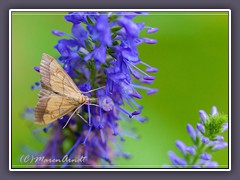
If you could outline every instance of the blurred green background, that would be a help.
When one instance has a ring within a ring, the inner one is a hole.
[[[122,165],[122,167],[155,167],[159,167],[170,162],[167,153],[170,149],[179,152],[175,146],[175,140],[183,140],[186,144],[191,145],[191,141],[186,131],[186,125],[190,122],[194,127],[199,120],[198,110],[203,109],[210,113],[211,107],[215,104],[220,112],[228,113],[228,12],[155,12],[145,16],[140,16],[134,19],[137,22],[145,22],[145,26],[158,27],[159,29],[158,33],[153,34],[141,33],[142,36],[157,39],[158,43],[154,45],[143,45],[139,46],[140,58],[149,64],[159,69],[155,83],[150,87],[159,88],[159,93],[150,96],[144,95],[143,99],[139,101],[144,107],[142,114],[148,117],[150,120],[142,124],[137,122],[133,124],[141,138],[139,141],[128,137],[123,144],[124,150],[132,154],[132,158],[127,160],[123,159],[117,160],[117,164]],[[25,167],[18,161],[23,153],[21,148],[25,145],[37,150],[41,150],[44,144],[33,136],[32,131],[39,127],[31,122],[20,117],[26,106],[34,107],[36,104],[38,91],[31,91],[30,86],[40,79],[39,74],[34,71],[33,67],[39,65],[42,53],[47,53],[55,57],[60,56],[53,47],[57,42],[59,38],[51,34],[51,30],[59,30],[69,33],[71,32],[71,23],[65,21],[63,17],[67,13],[61,12],[13,12],[12,17],[12,165],[16,168]],[[228,150],[227,148],[213,154],[213,160],[219,162],[219,167],[224,168],[228,167]],[[224,135],[227,141],[227,132]]]

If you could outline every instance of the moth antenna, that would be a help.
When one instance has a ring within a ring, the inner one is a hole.
[[[69,118],[66,123],[63,127],[62,129],[64,129],[67,125],[72,117],[77,111],[79,109],[84,105],[87,103],[84,103],[82,104],[75,109]]]
[[[107,86],[104,86],[94,89],[91,90],[86,92],[81,92],[82,94],[86,94],[94,91],[98,91],[97,90],[105,88]]]
[[[97,104],[88,104],[91,106],[95,106],[100,108],[101,107]]]

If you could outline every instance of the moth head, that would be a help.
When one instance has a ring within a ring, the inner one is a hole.
[[[88,96],[84,96],[84,102],[86,103],[91,102],[91,100]]]

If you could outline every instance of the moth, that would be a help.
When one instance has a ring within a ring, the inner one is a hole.
[[[42,57],[40,65],[41,87],[42,87],[38,96],[38,101],[35,110],[35,124],[43,124],[45,125],[55,121],[60,118],[69,113],[73,111],[67,122],[63,128],[65,127],[73,115],[84,105],[96,101],[96,99],[83,95],[84,93],[88,93],[104,87],[102,87],[86,92],[81,92],[70,76],[63,69],[54,58],[49,55],[44,53]],[[90,105],[96,105],[95,103]],[[82,119],[82,117],[78,114]]]

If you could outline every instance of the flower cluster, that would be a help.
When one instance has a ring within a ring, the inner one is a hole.
[[[171,161],[172,165],[165,165],[164,168],[172,168],[170,167],[177,168],[218,168],[218,163],[214,161],[211,161],[212,157],[211,153],[218,150],[222,149],[228,146],[228,142],[224,142],[224,137],[218,134],[225,132],[228,129],[227,116],[222,114],[218,113],[217,108],[213,105],[211,114],[209,115],[203,110],[199,110],[200,116],[200,123],[197,123],[195,130],[189,123],[187,126],[187,131],[191,138],[193,142],[193,146],[188,146],[183,142],[178,139],[175,143],[176,147],[179,149],[183,157],[183,158],[177,156],[174,152],[170,151],[169,150],[168,155]]]
[[[144,29],[150,34],[158,31],[158,28],[145,27],[144,23],[134,23],[133,18],[138,15],[146,13],[135,12],[123,12],[109,13],[87,12],[70,12],[65,16],[65,20],[72,23],[72,35],[54,29],[52,33],[57,36],[62,37],[55,47],[60,54],[58,61],[74,81],[82,93],[99,88],[104,87],[104,88],[89,92],[85,95],[96,99],[96,106],[84,105],[80,112],[81,117],[74,115],[66,129],[62,129],[70,115],[66,115],[43,129],[47,134],[50,130],[50,137],[47,143],[47,146],[41,155],[50,158],[60,158],[66,155],[72,159],[76,159],[82,155],[87,157],[85,162],[57,164],[55,161],[50,164],[39,163],[38,166],[65,167],[103,167],[110,164],[115,157],[122,156],[128,158],[130,154],[124,153],[117,139],[124,141],[124,135],[132,136],[132,133],[122,129],[117,122],[124,119],[128,121],[134,119],[140,122],[144,122],[146,118],[140,115],[143,107],[135,100],[143,98],[137,89],[144,89],[148,95],[156,93],[158,89],[152,89],[142,84],[153,84],[155,77],[148,74],[157,72],[159,70],[142,61],[139,57],[137,46],[143,43],[151,44],[155,44],[157,40],[140,37],[139,32]],[[139,63],[146,67],[145,71],[141,70],[138,66]],[[39,83],[36,83],[31,89],[39,89]],[[39,73],[39,67],[33,68]],[[88,119],[87,123],[83,122],[82,119]]]

